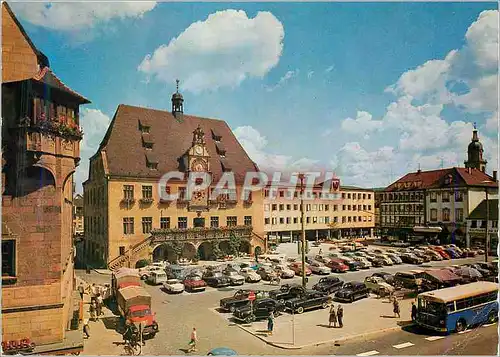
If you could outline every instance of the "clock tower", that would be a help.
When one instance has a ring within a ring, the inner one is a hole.
[[[191,147],[186,154],[185,158],[186,170],[187,173],[192,172],[201,172],[208,173],[210,172],[209,159],[210,156],[207,149],[203,131],[199,125],[193,132],[193,138]],[[208,210],[208,189],[203,190],[198,190],[193,192],[189,205],[190,210],[204,211]]]

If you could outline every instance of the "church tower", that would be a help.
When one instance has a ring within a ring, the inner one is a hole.
[[[183,112],[183,102],[184,100],[182,94],[179,93],[179,80],[176,80],[176,91],[172,96],[172,100],[171,98],[172,104],[172,113],[176,119],[180,121],[182,120]]]
[[[483,172],[485,172],[486,168],[487,161],[483,159],[483,147],[478,137],[478,132],[476,127],[476,123],[474,123],[474,127],[473,134],[471,142],[468,146],[468,159],[465,163],[465,168],[474,168]]]

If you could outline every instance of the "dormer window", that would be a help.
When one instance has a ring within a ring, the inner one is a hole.
[[[139,124],[139,130],[143,133],[149,134],[150,132],[150,124],[147,122],[141,121],[140,119]]]
[[[222,137],[222,136],[217,133],[214,129],[210,130],[212,131],[212,139],[217,143],[221,141]]]
[[[143,126],[141,129],[142,133],[150,133],[150,127],[148,126]]]
[[[149,169],[153,170],[157,170],[158,168],[158,161],[156,157],[152,152],[148,151],[147,153],[146,151],[146,165]]]
[[[445,184],[448,185],[452,183],[452,175],[447,175],[445,178]]]
[[[226,153],[226,151],[223,145],[219,142],[217,142],[216,145],[216,150],[219,156],[224,158]]]
[[[143,133],[142,135],[142,139],[143,147],[147,149],[152,149],[154,144],[153,139],[151,135],[152,134],[147,133]]]

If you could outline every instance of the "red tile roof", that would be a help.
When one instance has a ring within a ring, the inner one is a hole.
[[[498,187],[498,183],[490,176],[476,169],[471,169],[456,167],[429,171],[420,171],[409,173],[404,176],[386,188],[385,191],[407,191],[423,189],[453,187],[476,186]],[[451,179],[450,183],[446,183],[448,175],[450,175]]]
[[[166,173],[172,171],[185,171],[181,158],[192,146],[193,132],[199,125],[203,131],[207,149],[210,156],[209,161],[210,169],[214,181],[220,178],[224,169],[233,171],[236,181],[240,183],[244,181],[246,172],[254,172],[259,170],[237,140],[232,131],[225,121],[198,117],[184,114],[181,121],[174,117],[172,112],[120,104],[99,149],[105,151],[110,175],[134,177],[159,178]],[[150,170],[146,164],[146,150],[142,145],[142,134],[138,123],[150,126],[150,132],[154,138],[154,145],[152,150],[147,150],[147,157],[158,161],[158,170]],[[212,132],[216,132],[220,137],[226,151],[224,159],[217,154],[216,143],[212,137]]]
[[[66,92],[76,97],[80,100],[80,104],[87,104],[91,102],[86,98],[81,95],[62,82],[49,67],[45,67],[39,71],[32,79],[36,81],[50,86]]]

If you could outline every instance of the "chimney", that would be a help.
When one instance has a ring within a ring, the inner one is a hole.
[[[493,178],[496,183],[497,180],[497,172],[495,169],[493,172]]]

